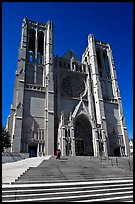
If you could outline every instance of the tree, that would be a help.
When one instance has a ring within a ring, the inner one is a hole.
[[[7,148],[11,146],[10,136],[8,132],[2,124],[2,152],[4,152],[4,148]]]

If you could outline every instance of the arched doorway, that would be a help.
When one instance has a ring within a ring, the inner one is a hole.
[[[93,148],[92,135],[92,130],[90,122],[88,120],[85,115],[81,114],[83,115],[78,116],[75,121],[74,126],[75,145],[75,152],[76,156],[84,156],[82,155],[89,156],[94,156]]]

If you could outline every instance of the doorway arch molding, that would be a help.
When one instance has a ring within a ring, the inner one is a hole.
[[[74,127],[74,131],[75,147],[75,152],[76,156],[94,156],[94,152],[93,149],[94,149],[93,145],[93,141],[92,126],[88,115],[84,113],[79,113],[76,118],[74,120],[74,124],[73,122]]]

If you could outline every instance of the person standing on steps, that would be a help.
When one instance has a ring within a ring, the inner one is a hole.
[[[60,159],[61,154],[61,150],[59,149],[57,149],[56,155],[56,159]]]

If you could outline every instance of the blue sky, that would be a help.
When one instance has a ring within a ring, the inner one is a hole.
[[[70,47],[80,59],[87,45],[87,38],[90,33],[94,34],[95,38],[104,42],[108,42],[111,44],[117,75],[122,101],[124,113],[128,130],[129,137],[133,138],[133,3],[123,2],[38,2],[3,2],[2,5],[2,123],[6,125],[6,120],[10,112],[10,106],[13,100],[13,93],[15,76],[15,72],[17,68],[18,50],[21,34],[21,25],[24,17],[43,23],[45,23],[49,20],[52,20],[54,24],[54,54],[63,55]]]

